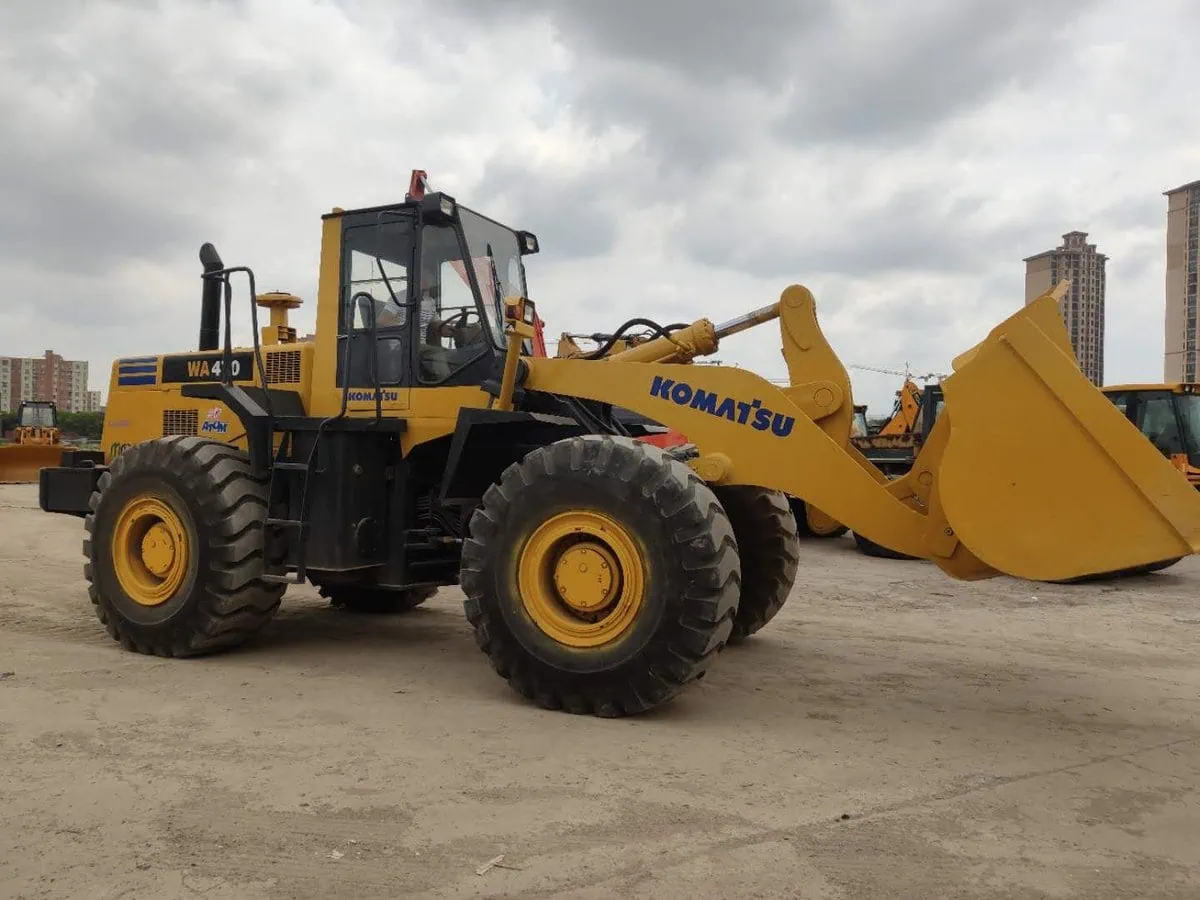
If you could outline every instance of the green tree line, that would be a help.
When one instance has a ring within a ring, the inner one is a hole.
[[[91,440],[99,440],[101,436],[104,416],[103,412],[70,412],[58,411],[58,424],[64,437],[76,437]],[[7,435],[17,424],[15,412],[0,411],[0,434]]]

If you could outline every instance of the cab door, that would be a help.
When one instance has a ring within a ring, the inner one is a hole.
[[[366,404],[374,408],[374,389],[377,384],[384,409],[408,410],[413,383],[411,274],[415,263],[415,218],[411,212],[389,211],[385,216],[357,216],[344,222],[342,249],[342,265],[336,375],[336,387],[347,392],[348,406],[359,408]]]

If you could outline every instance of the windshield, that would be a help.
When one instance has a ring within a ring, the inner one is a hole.
[[[21,409],[19,425],[30,427],[55,427],[55,412],[50,406],[26,406]]]
[[[525,273],[517,238],[514,231],[463,207],[459,207],[460,220],[488,319],[498,343],[504,344],[502,300],[508,296],[526,297]]]

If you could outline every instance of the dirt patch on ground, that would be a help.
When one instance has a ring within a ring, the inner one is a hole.
[[[453,588],[410,614],[379,619],[332,611],[309,589],[291,589],[278,617],[253,645],[198,661],[159,660],[122,651],[92,615],[82,576],[80,520],[39,513],[34,487],[3,486],[0,497],[0,896],[30,898],[554,897],[1051,898],[1189,898],[1200,896],[1200,561],[1192,557],[1166,572],[1110,584],[1051,587],[1012,580],[956,583],[925,563],[874,560],[857,555],[849,538],[807,543],[794,595],[777,619],[747,644],[726,651],[708,677],[665,708],[639,718],[608,721],[540,711],[509,691],[474,645]],[[503,853],[504,865],[476,875],[477,868]]]

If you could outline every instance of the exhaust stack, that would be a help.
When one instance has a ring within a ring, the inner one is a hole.
[[[216,350],[219,346],[220,304],[222,281],[212,275],[224,269],[224,265],[213,244],[206,242],[200,247],[199,256],[204,271],[202,288],[201,313],[198,347],[199,351]]]

